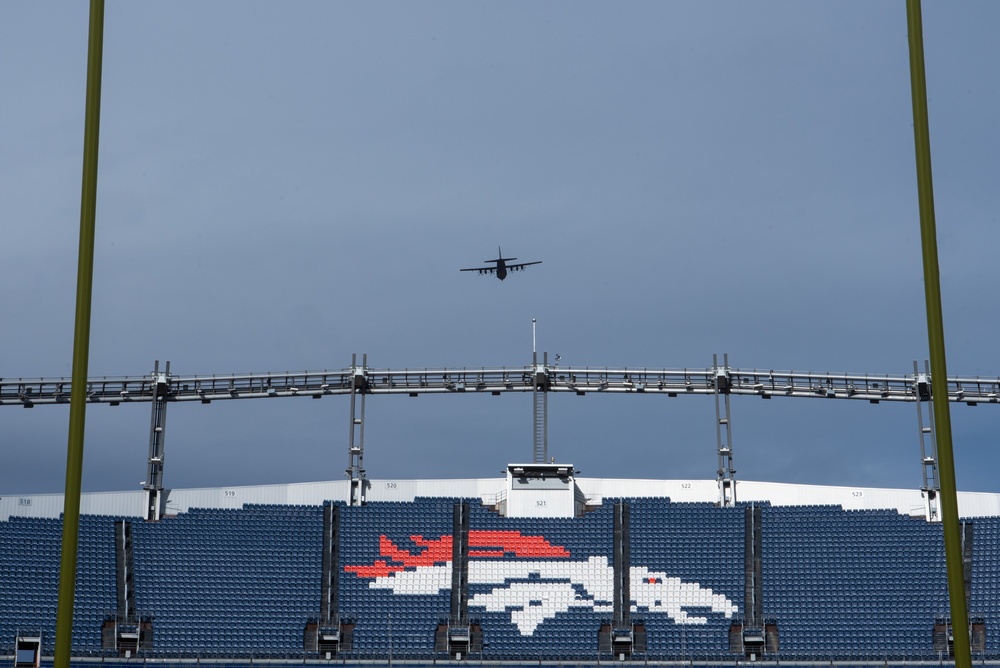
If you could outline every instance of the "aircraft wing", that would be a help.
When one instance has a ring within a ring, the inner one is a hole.
[[[462,271],[476,271],[483,275],[490,274],[494,274],[496,270],[496,265],[491,267],[465,268],[459,270]]]
[[[519,271],[528,266],[542,263],[542,261],[535,261],[531,262],[519,263],[507,265],[507,269],[513,271]]]

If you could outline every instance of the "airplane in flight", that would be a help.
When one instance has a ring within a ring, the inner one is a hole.
[[[495,273],[498,279],[502,281],[505,279],[509,271],[523,271],[524,267],[542,263],[538,261],[510,264],[506,264],[518,258],[503,258],[502,253],[498,245],[498,259],[483,261],[487,263],[495,263],[495,266],[468,268],[460,269],[460,271],[476,271],[483,275]]]

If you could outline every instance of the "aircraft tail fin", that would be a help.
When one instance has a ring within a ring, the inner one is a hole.
[[[497,262],[502,261],[507,262],[512,261],[518,259],[515,257],[507,258],[503,257],[501,248],[502,247],[498,246],[498,255],[497,259],[491,260],[486,260],[486,262]]]

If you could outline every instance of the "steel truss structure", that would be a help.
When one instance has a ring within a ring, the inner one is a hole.
[[[549,365],[547,353],[539,363],[536,356],[528,367],[381,369],[368,367],[366,354],[359,365],[355,354],[349,367],[337,370],[172,376],[169,361],[162,372],[157,360],[150,375],[92,378],[87,381],[88,401],[95,404],[152,403],[147,481],[147,519],[158,519],[161,505],[166,407],[171,402],[197,401],[205,404],[223,400],[351,395],[348,475],[351,479],[351,504],[363,504],[366,475],[363,465],[365,396],[369,395],[474,394],[532,393],[534,397],[534,459],[537,464],[547,456],[547,393],[639,394],[672,397],[684,395],[711,395],[715,397],[718,439],[720,504],[733,505],[736,501],[729,398],[733,395],[861,400],[876,404],[883,402],[913,402],[917,405],[928,519],[937,519],[936,451],[931,430],[925,426],[920,404],[926,403],[930,421],[931,375],[926,369],[905,375],[826,373],[730,368],[726,354],[720,366],[715,355],[711,367],[678,369],[638,367],[610,368]],[[0,379],[0,406],[69,405],[71,383],[69,378]],[[942,383],[950,401],[969,404],[1000,404],[1000,377],[955,377]],[[923,442],[928,433],[932,437],[929,448]]]

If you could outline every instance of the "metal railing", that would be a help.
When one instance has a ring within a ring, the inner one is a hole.
[[[542,365],[545,392],[669,395],[714,394],[717,383],[723,393],[772,397],[797,397],[866,400],[870,402],[912,402],[929,398],[931,390],[930,374],[882,374],[822,373],[714,367],[688,369],[561,367],[557,365]],[[518,367],[415,369],[381,369],[354,367],[337,370],[182,376],[167,376],[167,401],[200,401],[204,403],[221,400],[290,397],[318,397],[351,393],[352,378],[358,391],[368,394],[395,394],[516,393],[533,391],[539,379],[533,366]],[[66,378],[0,378],[0,406],[69,404],[71,381]],[[156,395],[157,376],[95,377],[87,380],[87,401],[112,405],[134,402],[151,402]],[[954,377],[949,377],[944,385],[950,402],[1000,404],[1000,377]]]

